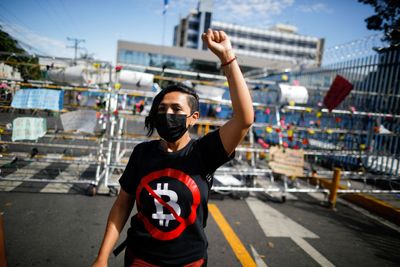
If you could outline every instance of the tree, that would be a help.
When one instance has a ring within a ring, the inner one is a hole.
[[[18,42],[14,39],[7,33],[3,31],[0,24],[0,61],[13,66],[21,73],[21,77],[25,80],[32,79],[41,79],[41,74],[40,69],[38,63],[38,58],[30,56],[24,49],[19,46]]]
[[[365,21],[369,30],[376,30],[384,32],[384,36],[381,40],[388,42],[391,47],[400,47],[400,0],[357,0],[364,4],[370,5],[374,8],[375,14],[365,19]]]

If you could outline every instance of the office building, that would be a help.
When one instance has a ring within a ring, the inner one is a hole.
[[[128,41],[118,40],[117,47],[117,64],[121,64],[130,65],[138,67],[149,67],[166,68],[187,71],[191,71],[214,74],[221,74],[219,59],[211,52],[207,51],[183,47],[165,46],[141,43]],[[288,62],[283,62],[271,60],[267,61],[265,59],[256,57],[243,55],[238,58],[242,71],[245,72],[264,68],[267,64],[279,69],[290,68]]]
[[[294,66],[321,66],[324,43],[324,39],[315,37],[298,34],[295,26],[290,25],[278,24],[271,28],[267,29],[249,27],[235,24],[212,20],[212,0],[200,0],[197,9],[192,11],[175,26],[173,44],[174,46],[205,50],[206,48],[201,41],[201,34],[209,28],[217,30],[223,30],[230,36],[233,47],[238,55],[242,55],[261,58],[268,60],[287,62]]]

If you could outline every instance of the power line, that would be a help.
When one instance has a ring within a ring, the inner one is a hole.
[[[75,51],[74,56],[74,61],[76,64],[77,57],[77,53],[78,49],[83,49],[83,47],[79,47],[79,43],[83,43],[86,41],[83,39],[73,38],[67,37],[67,40],[70,41],[74,42],[74,45],[70,46],[67,46],[67,48],[74,48]]]
[[[42,11],[47,13],[47,18],[50,20],[52,20],[52,26],[57,28],[58,30],[58,32],[63,33],[64,36],[70,35],[66,32],[66,28],[65,25],[62,25],[60,20],[59,19],[59,18],[55,13],[51,11],[49,6],[47,3],[42,5],[42,4],[39,0],[35,0],[36,4],[37,7]],[[51,2],[50,0],[49,2]]]
[[[78,35],[82,36],[82,32],[81,32],[79,27],[77,26],[76,21],[67,8],[63,1],[64,0],[59,0],[61,5],[61,7],[63,10],[62,14],[66,15],[67,19],[68,22],[69,20],[74,29],[77,34],[78,32]]]

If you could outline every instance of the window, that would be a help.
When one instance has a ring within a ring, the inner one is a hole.
[[[197,31],[199,27],[199,23],[198,22],[190,21],[188,27],[190,29],[195,30]]]

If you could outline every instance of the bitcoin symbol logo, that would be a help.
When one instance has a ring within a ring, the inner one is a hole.
[[[178,199],[178,195],[173,191],[168,189],[168,183],[164,183],[163,189],[161,189],[161,183],[157,183],[157,189],[153,191],[160,197],[163,195],[169,197],[169,201],[167,203],[169,206],[173,208],[177,215],[180,215],[181,211],[180,207],[177,203]],[[162,204],[156,199],[154,199],[154,201],[156,208],[156,213],[153,213],[152,216],[153,219],[157,219],[159,220],[159,224],[160,226],[164,226],[164,220],[165,222],[165,226],[168,227],[170,219],[171,220],[176,220],[176,218],[172,215],[174,214],[164,214],[164,209]]]

